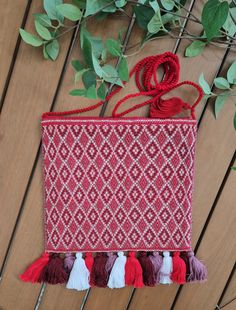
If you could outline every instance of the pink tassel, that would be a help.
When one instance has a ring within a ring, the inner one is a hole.
[[[20,275],[20,279],[25,282],[31,282],[33,283],[40,282],[39,279],[41,273],[45,266],[48,264],[49,260],[49,253],[43,253],[41,257],[34,261],[25,271],[25,272]]]
[[[198,282],[198,281],[202,282],[207,280],[207,270],[204,264],[197,259],[194,255],[194,253],[195,252],[192,251],[188,252],[189,258],[189,267],[190,271],[189,282]]]
[[[111,271],[115,261],[117,259],[117,255],[112,252],[108,252],[107,254],[108,258],[106,264],[106,270],[108,274],[109,275]]]
[[[149,257],[154,267],[154,272],[155,276],[156,284],[158,284],[160,280],[160,271],[162,264],[163,259],[161,255],[159,255],[159,253],[155,251],[154,251]]]
[[[64,267],[68,274],[69,272],[70,274],[70,270],[71,271],[75,260],[75,256],[71,253],[67,253],[65,254],[64,263]]]

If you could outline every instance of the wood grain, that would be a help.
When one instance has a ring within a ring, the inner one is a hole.
[[[40,48],[33,48],[25,43],[21,43],[16,62],[4,104],[1,116],[0,133],[0,166],[1,174],[0,195],[1,199],[0,220],[0,265],[2,264],[20,207],[38,148],[40,139],[39,120],[42,113],[50,108],[60,75],[70,40],[70,34],[61,41],[61,53],[56,63],[44,60]],[[34,0],[32,4],[26,26],[27,31],[32,31],[33,27],[33,20],[32,13],[42,11],[41,4],[43,2]]]
[[[25,12],[27,5],[27,1],[23,0],[10,1],[6,0],[0,0],[0,18],[1,22],[0,35],[0,66],[1,70],[0,79],[0,98],[1,98],[12,60],[17,40],[19,34],[18,29],[21,25]]]
[[[186,308],[188,307],[192,309],[214,309],[223,289],[235,262],[236,252],[236,239],[231,237],[236,235],[236,228],[235,224],[236,218],[236,214],[234,208],[236,197],[236,193],[234,189],[236,180],[236,175],[232,169],[231,171],[217,205],[217,207],[212,217],[198,251],[199,257],[203,257],[205,263],[208,267],[208,279],[207,283],[203,285],[199,284],[193,285],[185,285],[182,290],[175,306],[176,310]]]
[[[224,294],[220,304],[220,307],[222,307],[234,299],[236,299],[236,272],[235,269],[232,277]]]

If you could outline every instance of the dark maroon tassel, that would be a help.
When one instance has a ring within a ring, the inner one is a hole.
[[[59,256],[61,255],[57,254],[52,253],[51,255],[50,253],[50,258],[48,263],[44,268],[41,273],[39,278],[39,282],[43,282],[51,284],[61,284],[66,283],[68,279],[68,275],[64,268],[64,264],[63,259]]]
[[[100,287],[105,287],[107,286],[108,278],[108,273],[106,269],[106,265],[107,261],[108,258],[106,253],[102,253],[98,252],[94,258],[94,263],[92,268],[91,277],[91,283],[93,283],[93,285]]]
[[[139,255],[138,259],[141,265],[143,272],[143,279],[144,285],[149,286],[155,286],[156,283],[154,266],[153,265],[149,257],[148,257],[146,252],[142,251],[141,251]]]
[[[182,256],[180,257],[184,260],[186,267],[186,282],[189,282],[190,273],[189,258],[188,253],[186,252],[181,252],[180,256]]]

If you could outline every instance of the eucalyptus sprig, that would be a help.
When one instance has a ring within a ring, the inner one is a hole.
[[[209,44],[226,48],[230,46],[231,50],[235,50],[236,18],[236,7],[235,0],[231,2],[224,0],[208,0],[203,6],[200,19],[186,7],[187,0],[75,0],[71,3],[63,3],[63,0],[43,0],[44,12],[33,14],[35,27],[36,35],[20,29],[20,35],[25,42],[35,47],[42,47],[44,58],[55,61],[58,56],[60,48],[60,40],[78,24],[67,24],[67,20],[80,24],[80,46],[83,57],[82,61],[76,60],[71,61],[75,71],[75,88],[69,93],[74,96],[83,96],[92,99],[99,98],[103,100],[107,92],[106,82],[123,86],[123,81],[128,81],[128,70],[126,58],[140,51],[149,41],[158,40],[167,36],[174,39],[178,38],[190,40],[191,44],[185,50],[185,57],[193,57],[199,55]],[[104,19],[108,15],[120,12],[130,19],[131,15],[126,12],[126,5],[131,5],[134,13],[137,25],[143,30],[142,40],[134,46],[137,50],[133,53],[124,55],[120,33],[117,38],[107,38],[103,40],[88,32],[86,26],[91,18]],[[236,84],[235,79],[230,78],[236,69],[234,63],[226,79],[221,77],[214,80],[216,87],[224,91],[219,94],[212,93],[203,76],[199,80],[207,96],[216,96],[215,113],[217,118],[219,113],[228,97],[232,95],[232,85]],[[185,20],[195,23],[201,28],[199,33],[191,33],[185,26]],[[110,59],[119,60],[117,69],[111,64]],[[77,82],[82,80],[84,88],[77,88]],[[233,121],[236,128],[236,114]]]
[[[227,101],[231,96],[236,96],[235,90],[236,80],[236,61],[234,61],[228,69],[226,78],[224,77],[218,77],[214,79],[214,87],[221,91],[219,91],[216,93],[212,92],[210,86],[204,77],[204,74],[202,73],[199,78],[199,83],[203,90],[205,94],[205,98],[209,98],[211,97],[215,98],[214,110],[215,116],[217,119],[219,116],[219,114]],[[236,131],[236,111],[233,118],[233,124]]]

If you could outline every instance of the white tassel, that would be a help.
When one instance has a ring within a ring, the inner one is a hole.
[[[82,258],[82,254],[83,253],[79,252],[77,254],[76,252],[76,257],[72,270],[71,270],[68,282],[66,286],[69,289],[75,289],[79,291],[86,290],[90,287],[89,283],[89,279],[90,275],[89,271],[86,266],[84,259]]]
[[[128,257],[124,256],[124,252],[118,252],[118,256],[112,268],[109,278],[108,285],[106,285],[110,288],[120,288],[125,287],[125,266],[127,258]]]
[[[160,279],[159,283],[166,284],[171,284],[172,282],[171,278],[170,277],[171,274],[173,269],[172,258],[170,255],[170,252],[166,251],[164,251],[163,254],[164,256],[162,264],[160,271]]]

